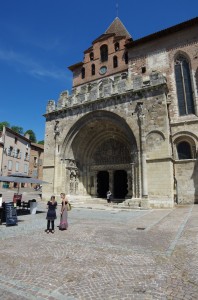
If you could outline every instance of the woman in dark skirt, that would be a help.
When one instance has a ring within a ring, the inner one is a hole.
[[[50,231],[50,222],[51,224],[51,232],[54,233],[54,221],[56,218],[56,214],[57,202],[55,200],[55,196],[51,196],[51,200],[47,203],[48,210],[46,218],[47,220],[47,228],[46,232],[49,233]]]

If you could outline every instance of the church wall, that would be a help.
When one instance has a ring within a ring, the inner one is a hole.
[[[101,111],[101,116],[96,126],[102,124],[107,121],[102,112],[108,112],[112,114],[109,120],[114,120],[110,126],[115,125],[119,128],[120,124],[117,117],[122,118],[130,128],[135,138],[139,157],[139,182],[144,184],[140,193],[144,190],[143,197],[147,197],[151,207],[172,207],[176,199],[182,203],[193,203],[198,197],[197,159],[198,139],[198,38],[198,25],[193,25],[191,29],[187,28],[140,43],[136,43],[127,50],[129,54],[129,62],[128,67],[123,59],[125,38],[120,41],[120,51],[115,52],[114,45],[114,37],[110,37],[106,40],[96,40],[91,48],[85,51],[84,65],[86,74],[85,79],[81,79],[81,67],[75,69],[72,94],[70,97],[67,91],[62,93],[57,105],[48,106],[46,128],[45,146],[44,177],[46,181],[53,181],[56,193],[64,192],[68,193],[69,189],[68,183],[70,176],[67,159],[75,159],[75,150],[78,146],[80,139],[72,143],[76,133],[80,132],[84,140],[82,144],[86,145],[87,132],[80,130],[87,125],[82,117],[89,116],[91,121],[95,111]],[[196,113],[193,115],[179,116],[174,69],[175,59],[178,53],[182,54],[188,57],[190,63]],[[192,145],[193,159],[179,160],[177,152],[177,142],[185,139]],[[80,173],[79,191],[80,195],[86,195],[87,191],[94,195],[95,187],[90,187],[90,178],[86,177],[89,171],[86,166]],[[109,57],[107,62],[101,63],[100,58],[100,46],[107,43],[109,47]],[[113,55],[118,55],[119,68],[113,68]],[[102,65],[107,65],[107,72],[103,75],[99,75],[99,70]],[[91,75],[91,63],[96,65],[96,75]],[[90,61],[90,51],[94,51],[94,61]],[[59,133],[55,133],[56,120],[58,121]],[[109,130],[109,123],[103,130]],[[91,172],[90,177],[97,173]],[[70,132],[75,128],[75,134]],[[53,191],[52,185],[48,190]],[[89,186],[89,190],[85,189]]]
[[[191,65],[192,71],[192,80],[194,83],[194,99],[196,103],[196,111],[198,115],[198,46],[198,38],[197,34],[198,30],[198,24],[189,29],[187,29],[177,32],[171,34],[165,37],[157,38],[156,39],[134,47],[129,50],[129,57],[130,61],[129,65],[130,73],[132,77],[136,75],[141,75],[145,76],[151,72],[156,70],[162,72],[167,78],[167,83],[169,91],[169,99],[171,99],[170,109],[170,113],[171,119],[177,120],[178,116],[178,110],[176,90],[175,82],[174,69],[174,60],[177,53],[187,54],[186,55],[189,59]],[[146,67],[146,73],[142,74],[142,67]]]
[[[144,100],[145,110],[146,110],[145,117],[146,148],[147,166],[148,192],[149,202],[152,207],[171,207],[174,205],[173,198],[173,173],[172,150],[169,135],[170,135],[169,128],[169,121],[167,111],[166,95],[162,95],[160,96],[151,98],[149,101]]]
[[[151,159],[158,158],[171,157],[172,153],[171,152],[171,148],[169,138],[169,121],[167,113],[166,95],[159,95],[156,97],[154,97],[149,100],[144,100],[145,112],[145,123],[146,145],[146,150],[147,158]]]
[[[197,163],[196,154],[198,147],[197,138],[198,140],[198,120],[197,118],[198,112],[198,38],[197,34],[198,30],[197,25],[191,28],[179,31],[165,37],[156,39],[151,42],[147,42],[130,49],[129,53],[130,61],[130,74],[131,78],[138,75],[142,75],[144,77],[151,72],[155,70],[160,71],[166,76],[168,89],[167,100],[170,119],[170,144],[172,138],[173,140],[173,159],[175,159],[175,176],[178,183],[178,196],[183,203],[193,203],[198,197],[198,190],[191,177],[194,169]],[[195,115],[191,115],[179,116],[174,69],[175,58],[177,54],[185,55],[188,59],[190,64],[192,85],[193,85],[195,109]],[[185,141],[186,137],[194,140],[194,158],[190,163],[186,160],[178,161],[176,146],[174,139],[179,137]],[[147,149],[147,158],[155,158],[155,149]],[[146,73],[142,74],[142,67],[146,67]],[[151,178],[149,175],[149,188],[151,185]],[[146,144],[151,147],[149,140]],[[148,124],[152,124],[152,117]],[[148,195],[153,194],[150,190]],[[151,166],[147,168],[151,170]],[[187,184],[189,188],[185,188]],[[158,141],[155,136],[155,141]]]
[[[49,182],[49,184],[44,184],[42,188],[43,193],[44,195],[44,199],[49,200],[54,191],[54,172],[55,152],[55,148],[54,129],[54,121],[50,122],[49,121],[45,123],[45,136],[44,151],[43,170],[43,177],[46,182]]]
[[[148,159],[162,159],[170,156],[170,152],[167,110],[166,97],[162,88],[151,91],[148,91],[138,96],[138,100],[133,99],[138,95],[132,94],[129,96],[125,96],[114,99],[113,98],[99,103],[92,104],[90,110],[85,106],[81,106],[71,109],[59,111],[58,115],[54,114],[54,118],[59,121],[58,125],[60,133],[56,137],[56,164],[55,175],[56,173],[55,188],[58,195],[65,184],[64,182],[69,180],[68,173],[66,176],[66,165],[60,160],[67,157],[64,156],[64,141],[73,125],[88,113],[97,110],[98,107],[100,111],[108,111],[114,114],[114,118],[116,121],[116,115],[124,119],[131,129],[135,137],[139,151],[141,151],[140,132],[138,117],[136,110],[137,104],[140,100],[143,103],[144,127],[146,154]],[[55,145],[54,131],[55,125],[55,121],[52,117],[51,121],[46,122],[46,131],[45,146],[47,150],[45,158],[45,166],[52,166],[48,175],[49,177],[53,177],[52,171],[54,163],[54,153],[52,145]],[[150,185],[149,190],[152,191],[152,185],[155,184],[156,177],[149,171],[150,181],[154,183]],[[102,112],[100,120],[101,124],[104,122]],[[71,151],[69,154],[69,158],[74,158]],[[87,191],[83,191],[81,182],[81,194]],[[85,125],[83,121],[78,124]],[[67,188],[65,186],[65,192],[68,192]],[[59,144],[59,153],[57,150]],[[60,174],[64,174],[64,176],[60,176]],[[155,188],[153,192],[155,194]]]
[[[155,159],[157,160],[147,160],[147,170],[149,201],[151,207],[156,207],[161,208],[168,207],[172,207],[174,206],[174,202],[173,200],[174,196],[173,183],[173,164],[171,160],[161,160]]]
[[[184,161],[177,161],[175,165],[175,175],[177,180],[178,198],[178,203],[181,204],[187,204],[198,203],[198,163],[192,160],[193,161],[182,160]]]

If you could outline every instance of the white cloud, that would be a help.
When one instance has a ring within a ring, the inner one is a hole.
[[[12,51],[13,50],[8,51],[0,49],[0,61],[6,62],[6,63],[10,64],[15,67],[18,71],[30,74],[31,75],[38,78],[42,78],[46,77],[51,78],[62,80],[66,80],[66,72],[60,69],[54,68],[54,67],[50,69],[46,68],[37,62],[30,58],[26,56],[16,52]]]

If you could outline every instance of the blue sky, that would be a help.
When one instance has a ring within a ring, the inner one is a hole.
[[[13,125],[23,127],[24,131],[31,129],[35,132],[38,141],[44,139],[45,123],[44,115],[48,100],[53,99],[57,101],[61,92],[65,90],[71,90],[72,84],[72,75],[67,67],[83,60],[83,51],[90,47],[92,41],[105,32],[116,16],[116,2],[118,2],[118,15],[121,20],[134,39],[136,39],[172,26],[198,16],[198,0],[192,0],[170,0],[163,1],[155,0],[144,0],[140,1],[126,0],[102,0],[98,1],[62,0],[0,0],[0,99],[1,103],[0,112],[0,122],[6,121]]]

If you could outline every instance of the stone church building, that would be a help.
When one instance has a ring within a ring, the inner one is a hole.
[[[69,67],[73,75],[73,85],[71,93],[67,91],[62,92],[57,102],[53,100],[48,101],[45,117],[46,123],[44,156],[44,179],[51,184],[42,185],[45,199],[53,194],[59,195],[61,191],[71,195],[73,201],[80,199],[91,199],[96,202],[101,198],[106,198],[106,193],[110,189],[115,200],[122,201],[128,206],[137,207],[173,207],[176,203],[185,204],[198,202],[198,30],[198,17],[136,40],[134,40],[118,17],[117,17],[102,35],[95,39],[89,48],[85,50],[83,60]]]

